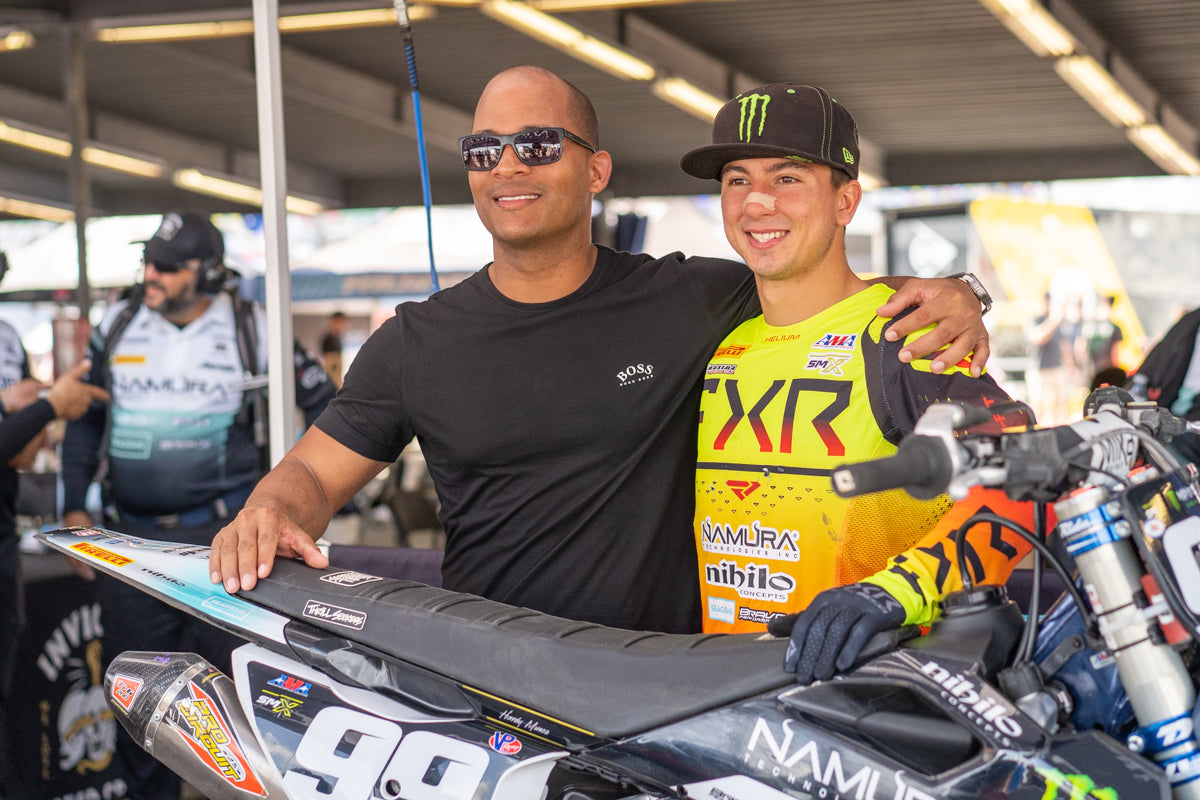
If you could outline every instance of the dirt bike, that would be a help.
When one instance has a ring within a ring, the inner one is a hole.
[[[1200,513],[1195,470],[1180,467],[1161,443],[1185,429],[1182,422],[1157,408],[1102,389],[1078,423],[1054,428],[980,433],[968,408],[932,406],[892,458],[835,470],[834,488],[845,495],[900,486],[919,496],[961,495],[972,485],[1001,486],[1015,498],[1055,504],[1065,554],[1039,531],[1025,531],[1042,563],[1060,574],[1067,597],[1043,619],[1036,611],[1025,618],[1001,587],[972,585],[966,557],[958,559],[966,588],[945,598],[942,615],[922,637],[907,629],[876,635],[849,673],[802,688],[781,667],[787,639],[761,635],[671,635],[620,630],[566,620],[412,582],[281,560],[254,589],[230,595],[209,580],[207,548],[151,541],[98,529],[69,529],[41,535],[46,544],[244,638],[228,677],[194,653],[125,653],[110,666],[104,682],[109,703],[130,736],[209,798],[285,797],[309,800],[609,800],[613,798],[908,800],[1200,797],[1200,753],[1190,720],[1196,692],[1185,661],[1198,634]],[[1096,691],[1107,682],[1128,698],[1137,720],[1095,722],[1117,705]],[[1067,569],[1076,564],[1082,589]]]

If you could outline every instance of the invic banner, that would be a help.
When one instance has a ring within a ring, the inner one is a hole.
[[[105,700],[101,656],[102,618],[91,584],[73,574],[30,580],[25,584],[26,627],[19,642],[10,705],[7,716],[9,747],[14,752],[5,755],[6,771],[15,785],[8,787],[10,797],[43,800],[122,800],[126,794],[125,783],[116,776],[115,743],[119,726]]]

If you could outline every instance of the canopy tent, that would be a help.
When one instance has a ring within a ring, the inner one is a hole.
[[[60,224],[45,234],[7,252],[10,268],[0,287],[0,292],[7,293],[43,290],[74,290],[80,282],[74,224]],[[155,231],[160,218],[156,216],[93,219],[87,227],[88,271],[90,284],[95,287],[123,287],[137,281],[143,249],[135,242],[149,238]]]

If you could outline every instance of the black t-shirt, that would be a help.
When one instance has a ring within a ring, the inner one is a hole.
[[[504,297],[491,283],[486,269],[420,303],[406,303],[367,341],[352,365],[341,392],[315,424],[359,455],[391,462],[415,434],[438,490],[447,537],[442,579],[446,587],[561,616],[627,628],[676,632],[699,631],[699,598],[691,530],[700,385],[705,365],[726,332],[760,311],[752,277],[743,264],[713,259],[686,259],[678,252],[660,259],[602,249],[588,282],[570,296],[545,304],[521,304]]]

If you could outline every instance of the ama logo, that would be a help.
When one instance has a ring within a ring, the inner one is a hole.
[[[302,697],[307,697],[311,689],[311,683],[283,674],[269,681],[269,685],[279,688]]]
[[[490,737],[488,741],[490,747],[497,752],[507,755],[514,755],[520,752],[522,748],[522,744],[518,738],[513,734],[500,732],[495,732]]]
[[[826,333],[817,341],[813,345],[814,348],[846,350],[854,350],[857,340],[859,334],[838,334]]]

